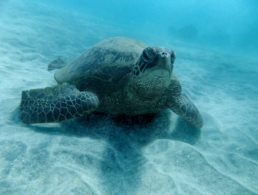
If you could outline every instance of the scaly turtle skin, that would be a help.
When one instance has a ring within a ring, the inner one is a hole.
[[[182,88],[177,76],[173,72],[174,63],[176,56],[174,51],[166,48],[158,47],[148,47],[143,43],[129,38],[121,37],[115,37],[103,41],[93,46],[71,62],[55,72],[55,80],[59,83],[56,87],[41,89],[34,89],[22,92],[22,97],[20,109],[20,117],[23,122],[28,124],[37,123],[59,122],[73,118],[79,117],[94,111],[105,113],[123,114],[130,115],[140,115],[150,113],[156,113],[168,108],[196,127],[201,128],[203,124],[202,118],[198,110],[185,94],[181,94]],[[51,70],[56,63],[59,68],[63,62],[58,60],[51,64]]]

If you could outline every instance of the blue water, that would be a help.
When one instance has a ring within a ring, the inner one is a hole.
[[[258,90],[257,86],[258,80],[258,1],[254,0],[176,0],[172,1],[134,0],[126,1],[112,0],[108,1],[100,0],[93,1],[81,0],[33,0],[0,0],[0,147],[0,194],[120,194],[124,195],[139,194],[209,194],[213,195],[228,194],[258,194]],[[48,124],[26,125],[19,120],[20,91],[36,88],[52,87],[56,85],[53,72],[47,71],[47,64],[59,57],[74,58],[99,41],[116,36],[123,36],[132,38],[153,46],[161,46],[174,49],[177,54],[174,70],[180,79],[184,91],[199,109],[204,119],[204,127],[199,131],[168,110],[153,118],[138,118],[134,124],[130,119],[109,116],[97,116],[64,122],[60,124]]]
[[[253,0],[233,0],[219,1],[213,0],[207,1],[193,0],[189,1],[185,0],[177,0],[173,1],[165,0],[161,2],[157,1],[116,1],[66,1],[54,1],[42,1],[46,4],[54,8],[60,8],[72,13],[76,13],[95,16],[102,19],[108,23],[111,22],[118,25],[127,30],[129,29],[134,33],[144,34],[157,38],[165,38],[169,41],[173,41],[178,40],[223,49],[234,51],[237,50],[251,52],[257,51],[258,42],[257,38],[258,26],[258,17],[257,13],[258,5],[257,1]]]

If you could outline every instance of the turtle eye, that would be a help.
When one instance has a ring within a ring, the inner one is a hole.
[[[154,58],[155,54],[156,53],[154,48],[150,47],[146,47],[148,48],[144,49],[143,54],[142,54],[145,61],[148,61]]]

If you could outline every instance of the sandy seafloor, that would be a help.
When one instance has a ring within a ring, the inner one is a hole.
[[[257,59],[240,53],[235,55],[208,49],[192,47],[186,44],[174,45],[165,39],[156,39],[145,33],[135,34],[130,30],[101,20],[90,16],[84,16],[83,20],[75,13],[58,12],[47,7],[21,3],[12,4],[0,0],[0,125],[0,194],[6,195],[10,194],[60,194],[64,195],[93,194],[105,195],[110,194],[128,195],[159,194],[184,194],[223,195],[234,194],[245,195],[258,194],[258,110],[257,101],[258,93],[257,84],[258,76]],[[94,44],[106,38],[121,35],[137,39],[151,45],[159,45],[172,48],[177,52],[177,58],[175,65],[175,71],[182,83],[184,91],[199,109],[204,119],[204,127],[200,130],[195,128],[168,110],[154,116],[136,118],[134,122],[130,119],[107,116],[93,115],[89,117],[55,124],[24,125],[19,118],[19,105],[22,90],[55,86],[56,82],[53,77],[54,71],[47,72],[47,64],[56,58],[62,56],[71,58],[75,57]]]

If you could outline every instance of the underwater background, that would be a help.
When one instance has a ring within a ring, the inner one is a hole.
[[[258,194],[258,54],[258,0],[211,0],[207,1],[195,0],[164,0],[160,1],[148,0],[112,0],[108,1],[100,0],[91,1],[83,0],[0,0],[0,148],[0,194],[62,194],[66,195],[91,194],[120,194],[124,195],[163,194],[241,195]],[[56,85],[54,78],[54,71],[47,71],[47,64],[59,57],[75,58],[87,49],[100,41],[115,36],[129,37],[145,43],[150,46],[161,46],[175,50],[177,57],[174,70],[181,82],[183,90],[199,109],[204,119],[204,126],[200,131],[167,109],[155,116],[144,117],[140,116],[133,121],[129,118],[106,115],[94,115],[61,123],[26,125],[20,121],[19,110],[21,91],[36,88],[52,87]]]

